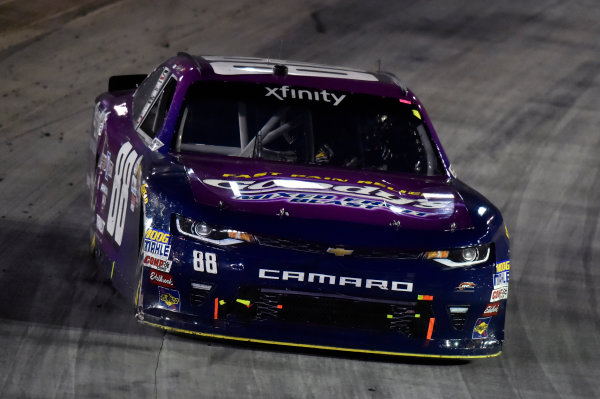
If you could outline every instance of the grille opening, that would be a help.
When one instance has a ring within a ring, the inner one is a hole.
[[[238,294],[240,298],[251,298],[251,307],[238,306],[230,308],[231,315],[240,321],[248,321],[261,322],[271,320],[275,320],[292,324],[319,325],[351,329],[390,331],[396,332],[410,337],[421,338],[426,337],[429,320],[433,315],[430,302],[426,301],[410,302],[370,299],[351,297],[343,297],[318,293],[273,290],[267,289],[250,289],[246,287],[239,290]]]
[[[192,282],[191,284],[190,297],[190,301],[191,305],[195,306],[199,306],[205,303],[207,298],[209,297],[214,288],[212,285],[208,284]]]
[[[450,316],[451,321],[453,328],[459,331],[463,331],[465,324],[469,308],[469,306],[448,306],[448,309]]]

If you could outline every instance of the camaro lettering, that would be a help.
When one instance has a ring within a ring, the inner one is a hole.
[[[323,90],[320,91],[316,90],[315,91],[302,89],[295,89],[287,86],[286,86],[272,88],[266,87],[267,92],[264,97],[274,97],[281,101],[288,98],[313,101],[320,101],[328,103],[333,103],[333,106],[337,106],[343,101],[346,96],[345,93],[339,96],[334,93]]]
[[[294,280],[300,282],[345,286],[350,285],[359,288],[363,286],[363,279],[352,277],[329,275],[316,273],[309,273],[305,280],[306,275],[304,272],[288,271],[284,271],[269,269],[259,269],[259,278],[265,279],[289,281]],[[366,279],[363,287],[368,289],[377,288],[383,290],[387,290],[405,292],[413,292],[413,282],[392,281],[371,279]]]

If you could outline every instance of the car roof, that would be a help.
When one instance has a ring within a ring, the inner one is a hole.
[[[184,75],[194,66],[201,72],[197,80],[215,80],[242,81],[266,84],[293,85],[321,89],[337,90],[376,95],[402,98],[412,100],[413,96],[397,77],[390,73],[384,71],[372,72],[358,69],[287,60],[230,56],[193,56],[186,53],[178,53],[177,57],[165,63],[171,65],[184,64],[178,73],[175,67],[173,73]]]

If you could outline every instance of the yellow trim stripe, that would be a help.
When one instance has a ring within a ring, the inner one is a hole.
[[[499,356],[503,351],[489,355],[474,355],[470,356],[450,355],[439,355],[393,352],[372,350],[347,348],[328,346],[305,344],[257,339],[230,336],[192,331],[165,326],[160,325],[146,321],[141,321],[142,323],[168,331],[176,332],[212,338],[256,343],[298,347],[316,349],[335,350],[340,351],[383,355],[406,356],[416,357],[454,359],[465,359],[488,358]]]
[[[115,263],[113,260],[112,266],[110,278],[112,281],[114,270]]]

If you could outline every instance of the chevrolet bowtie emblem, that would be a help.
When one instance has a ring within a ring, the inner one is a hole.
[[[353,250],[349,250],[342,248],[330,248],[332,247],[328,248],[326,252],[334,254],[336,256],[342,256],[351,255],[353,252]]]

